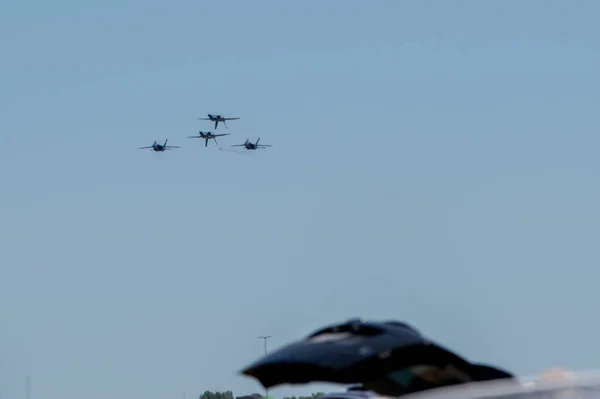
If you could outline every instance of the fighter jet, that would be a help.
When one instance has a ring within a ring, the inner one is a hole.
[[[219,123],[220,121],[224,124],[226,128],[228,128],[226,122],[228,120],[237,120],[241,118],[237,117],[233,117],[227,118],[221,115],[218,115],[208,114],[208,118],[197,118],[200,120],[208,120],[213,121],[215,122],[214,129],[216,130]]]
[[[251,143],[247,137],[246,140],[244,144],[236,145],[232,145],[232,147],[244,147],[248,150],[255,150],[261,148],[272,147],[272,145],[259,145],[260,138],[257,139],[256,143]]]
[[[197,136],[188,136],[188,138],[200,138],[205,139],[205,147],[207,147],[208,141],[212,138],[218,146],[218,143],[215,137],[230,135],[230,133],[224,134],[215,134],[211,132],[205,132],[199,131],[199,135]]]
[[[151,149],[154,151],[158,152],[162,152],[166,150],[170,150],[174,148],[182,148],[178,146],[167,146],[168,139],[166,139],[164,144],[162,145],[158,144],[156,140],[154,142],[151,146],[141,147],[137,149]]]

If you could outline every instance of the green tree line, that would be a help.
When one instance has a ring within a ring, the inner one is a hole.
[[[200,395],[198,399],[236,399],[232,391],[206,391]],[[285,397],[282,399],[317,399],[325,394],[322,392],[317,392],[307,396],[291,396]],[[242,396],[251,395],[249,394],[239,395]]]

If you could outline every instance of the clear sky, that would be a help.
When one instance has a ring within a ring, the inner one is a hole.
[[[354,317],[403,320],[465,356],[527,375],[556,364],[575,369],[599,367],[600,196],[599,179],[600,34],[598,1],[397,1],[271,1],[9,0],[2,3],[0,15],[0,130],[2,139],[0,209],[0,385],[1,399],[25,399],[25,375],[32,377],[32,399],[158,399],[192,397],[205,390],[233,390],[236,395],[263,391],[255,381],[239,376],[238,371],[263,353],[259,335],[272,335],[269,345],[274,349],[326,324]],[[232,134],[218,141],[224,147],[259,137],[273,148],[252,153],[221,151],[185,137],[211,128],[210,122],[196,120],[209,112],[243,118],[218,129]],[[165,138],[182,149],[163,153],[136,149]],[[272,389],[277,396],[318,390],[316,386]]]

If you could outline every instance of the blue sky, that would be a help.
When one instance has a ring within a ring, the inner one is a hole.
[[[0,396],[4,399],[23,399],[25,375],[32,377],[32,399],[168,398],[193,397],[203,391],[232,389],[236,395],[262,391],[257,383],[236,373],[263,353],[259,335],[272,335],[269,346],[276,348],[323,325],[351,317],[403,320],[472,360],[488,362],[525,375],[556,365],[577,369],[598,367],[600,323],[595,316],[598,302],[600,217],[598,108],[600,104],[598,3],[594,1],[329,1],[325,2],[235,1],[14,1],[4,2],[0,16],[0,127],[3,143],[0,207]],[[222,130],[233,134],[218,141],[224,147],[259,137],[274,148],[248,153],[222,152],[186,138],[212,126],[198,119],[209,112],[242,117]],[[164,138],[185,148],[163,154],[135,149]],[[275,396],[332,388],[317,386],[272,389]]]

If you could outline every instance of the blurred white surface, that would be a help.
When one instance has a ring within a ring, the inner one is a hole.
[[[404,396],[405,399],[481,399],[485,398],[514,399],[600,399],[600,370],[594,370],[575,372],[562,369],[550,369],[535,376],[520,378],[516,380],[500,380],[465,384],[444,388],[434,389]]]

